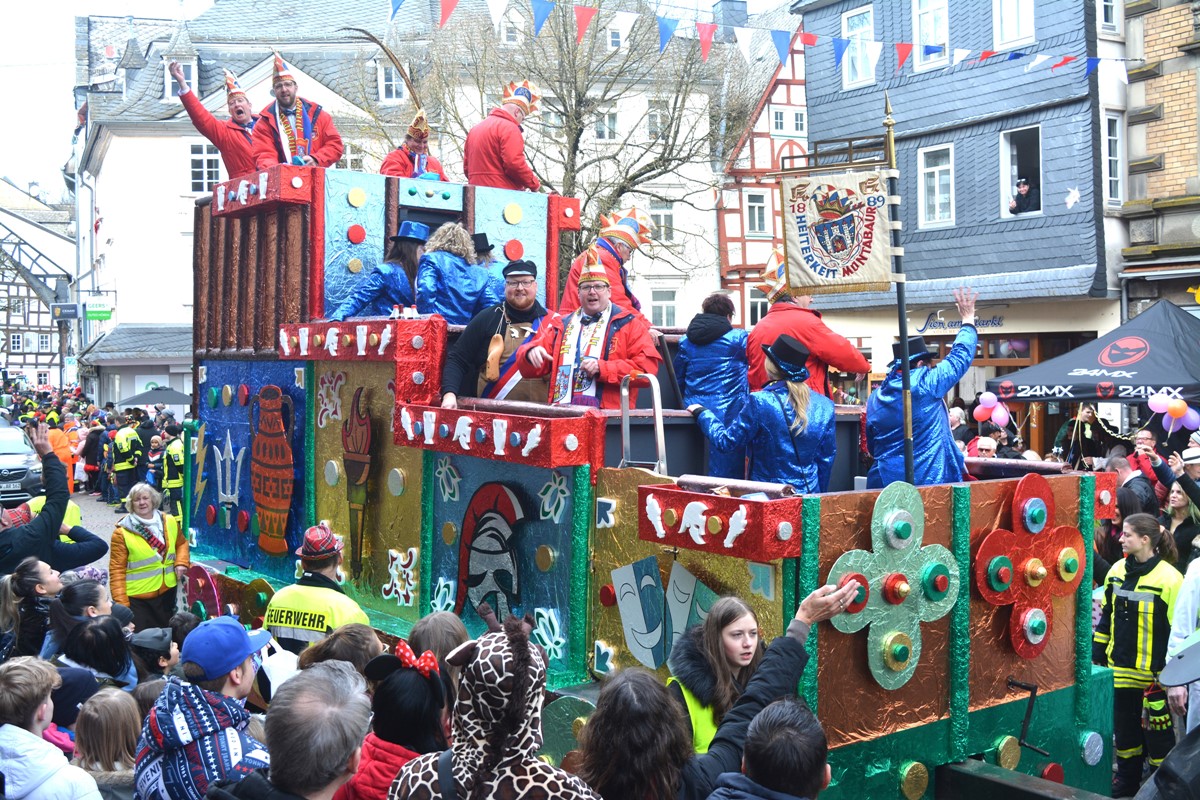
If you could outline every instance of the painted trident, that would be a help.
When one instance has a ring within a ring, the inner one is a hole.
[[[215,447],[213,452],[216,465],[216,473],[218,501],[224,511],[224,528],[230,529],[232,521],[231,509],[237,505],[240,486],[240,469],[246,448],[240,449],[235,456],[232,449],[230,433],[226,431],[226,440],[223,451]]]

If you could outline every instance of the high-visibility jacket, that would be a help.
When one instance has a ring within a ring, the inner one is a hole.
[[[133,427],[127,426],[119,429],[113,441],[115,446],[114,455],[114,471],[121,471],[135,468],[141,456],[142,446],[141,438]]]
[[[82,525],[81,508],[73,501],[69,499],[62,523],[71,528]],[[32,498],[26,504],[32,517],[36,517],[41,513],[46,499],[44,494]],[[67,543],[74,543],[74,540],[65,534],[60,534],[60,541]]]
[[[184,475],[185,455],[183,442],[181,438],[177,437],[167,445],[163,459],[164,473],[162,485],[164,489],[172,489],[181,488],[184,483]]]
[[[186,540],[181,541],[179,520],[171,515],[163,514],[163,530],[166,543],[166,552],[161,556],[141,535],[120,525],[115,533],[120,533],[124,548],[114,548],[114,554],[124,550],[125,563],[123,572],[118,566],[111,570],[111,588],[114,600],[125,603],[129,597],[155,597],[175,588],[177,582],[174,570],[177,565],[187,566]],[[177,556],[182,558],[182,562],[177,560]]]
[[[668,685],[677,684],[684,698],[689,716],[693,734],[693,744],[695,752],[699,754],[707,753],[710,745],[717,731],[718,727],[712,706],[704,705],[700,699],[685,685],[673,676],[667,680]]]
[[[1138,565],[1130,572],[1130,557],[1114,563],[1105,579],[1102,615],[1093,637],[1093,659],[1112,668],[1115,688],[1145,688],[1164,667],[1176,599],[1182,584],[1182,576],[1172,565],[1156,556],[1150,562]]]
[[[285,649],[298,654],[315,642],[323,639],[334,630],[348,623],[369,624],[369,619],[356,602],[347,596],[335,582],[322,574],[306,572],[296,584],[286,587],[275,593],[266,610],[264,625]]]

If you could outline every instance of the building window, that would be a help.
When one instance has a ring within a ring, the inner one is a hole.
[[[164,76],[164,92],[163,99],[179,102],[178,98],[179,86],[167,69],[167,63],[163,65]],[[190,86],[194,88],[195,61],[188,61],[186,62],[179,62],[183,71],[185,80]]]
[[[1105,115],[1105,202],[1112,205],[1120,205],[1122,201],[1123,125],[1123,114],[1110,112]]]
[[[675,327],[675,300],[676,292],[672,290],[652,290],[651,297],[651,316],[652,324],[657,327]]]
[[[37,385],[41,386],[48,385],[50,381],[49,375],[49,371],[39,371],[36,373],[37,381]]]
[[[766,193],[746,193],[747,232],[752,235],[756,234],[762,235],[767,233]]]
[[[25,302],[23,298],[15,298],[10,301],[9,312],[11,316],[23,316],[25,312]]]
[[[1034,0],[993,0],[993,25],[995,50],[1030,43],[1035,40],[1034,10]]]
[[[656,139],[669,131],[669,109],[668,104],[664,101],[650,101],[647,119],[648,133],[651,139]]]
[[[507,46],[518,46],[521,42],[524,25],[524,22],[519,13],[514,9],[510,9],[503,18],[501,24],[501,43]]]
[[[776,133],[783,133],[785,129],[784,120],[784,112],[781,110],[775,110],[773,113],[772,130]]]
[[[914,27],[916,44],[915,53],[915,65],[918,69],[945,64],[949,57],[948,36],[948,0],[913,0]],[[941,50],[927,52],[927,48],[937,47]]]
[[[922,148],[918,150],[918,165],[920,176],[918,205],[921,211],[920,227],[946,227],[954,224],[953,145],[943,145],[934,147]]]
[[[38,352],[48,352],[52,350],[51,341],[51,335],[47,333],[38,333]]]
[[[378,92],[381,104],[395,104],[404,101],[406,88],[400,73],[393,64],[378,63]]]
[[[868,43],[874,40],[873,6],[865,6],[842,15],[842,37],[850,40],[843,59],[843,87],[847,88],[868,85],[874,82],[874,76],[870,61],[871,57],[868,51]]]
[[[799,136],[806,136],[807,130],[806,110],[795,110],[793,113],[793,132]]]
[[[1120,0],[1100,0],[1101,32],[1116,34],[1120,33],[1122,9],[1120,5]]]
[[[650,205],[650,216],[654,226],[651,236],[654,240],[668,242],[674,241],[673,201],[651,200]]]
[[[608,46],[610,50],[619,50],[622,44],[622,32],[618,29],[610,29],[607,31],[608,37]]]
[[[360,172],[364,171],[364,152],[361,147],[353,143],[346,141],[344,144],[344,148],[342,156],[336,165],[337,169],[351,170]]]
[[[794,137],[801,138],[806,136],[807,130],[806,109],[797,109],[786,107],[770,106],[771,132],[774,137]]]
[[[1017,180],[1023,178],[1031,185],[1029,192],[1039,199],[1036,210],[1040,211],[1040,200],[1046,192],[1041,179],[1040,126],[1001,132],[1001,194],[1002,216],[1006,217],[1011,216],[1009,205],[1018,195]]]
[[[597,140],[606,141],[615,141],[617,137],[617,112],[604,112],[599,115],[595,124],[595,135]]]
[[[756,324],[768,313],[770,304],[765,293],[756,287],[750,290],[748,314],[749,320],[751,327]]]
[[[12,333],[10,336],[9,351],[15,353],[24,351],[24,341],[23,334],[19,333]]]
[[[190,148],[190,173],[191,191],[196,193],[209,192],[220,181],[220,154],[216,147],[210,144],[192,144]]]

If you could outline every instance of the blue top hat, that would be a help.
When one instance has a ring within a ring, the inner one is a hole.
[[[397,235],[389,238],[392,240],[401,240],[406,239],[418,241],[423,243],[426,242],[430,234],[430,229],[428,225],[410,220],[404,220],[400,225]]]

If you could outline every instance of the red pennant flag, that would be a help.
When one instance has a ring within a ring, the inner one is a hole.
[[[574,5],[574,10],[577,26],[577,44],[581,43],[587,28],[594,17],[598,13],[598,8],[580,5]]]
[[[1076,56],[1067,55],[1065,56],[1051,67],[1052,71],[1058,68],[1066,65],[1078,59]]]
[[[702,58],[702,61],[707,61],[717,25],[714,23],[703,23],[697,22],[696,27],[698,32]]]
[[[440,0],[441,16],[439,27],[444,27],[446,23],[458,4],[458,0]]]
[[[983,50],[980,56],[977,61],[977,63],[982,63],[987,59],[993,56],[997,55],[998,51],[990,50]]]
[[[895,46],[897,57],[897,72],[901,71],[911,54],[913,49],[913,43],[896,43]]]
[[[818,38],[818,34],[802,32],[799,36],[801,44],[805,46],[813,46],[817,44]]]

